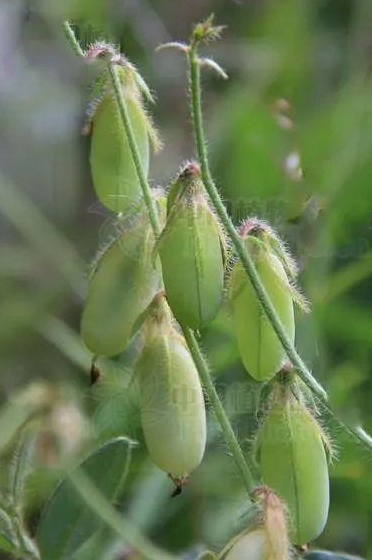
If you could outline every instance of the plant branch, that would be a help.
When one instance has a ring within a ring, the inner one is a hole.
[[[202,180],[218,216],[231,240],[235,250],[249,278],[256,293],[257,297],[269,320],[289,359],[297,370],[299,375],[309,388],[322,400],[327,400],[327,395],[324,389],[313,376],[297,352],[294,346],[287,336],[285,329],[263,285],[253,262],[245,248],[223,203],[212,177],[209,167],[206,143],[203,124],[201,104],[200,69],[200,64],[197,54],[197,43],[193,42],[188,50],[189,74],[189,91],[196,149],[201,169]]]
[[[245,460],[243,453],[227,416],[209,374],[209,370],[192,331],[188,329],[184,331],[191,355],[192,355],[200,377],[217,418],[220,423],[225,440],[235,461],[241,472],[243,480],[249,496],[253,486],[253,477]],[[142,166],[139,152],[133,132],[128,113],[125,100],[115,66],[110,63],[109,69],[124,128],[127,135],[132,157],[148,211],[155,237],[159,236],[161,229],[157,208],[152,195],[150,186],[148,182]]]
[[[195,364],[211,405],[223,431],[225,439],[239,469],[243,480],[248,492],[252,491],[255,485],[254,480],[243,453],[217,392],[210,374],[208,366],[204,358],[194,334],[192,330],[186,327],[182,327],[182,330]]]
[[[66,37],[68,42],[72,49],[78,56],[82,57],[86,56],[78,41],[72,28],[70,23],[67,21],[65,21],[62,26]]]
[[[115,64],[111,63],[109,65],[109,72],[113,84],[115,96],[118,104],[120,114],[129,144],[132,157],[145,201],[149,214],[150,221],[156,238],[161,234],[161,227],[155,202],[152,194],[151,189],[142,166],[139,150],[135,139],[127,108],[125,99],[122,93],[122,89]]]

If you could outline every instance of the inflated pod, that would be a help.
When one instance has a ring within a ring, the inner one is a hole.
[[[320,427],[305,407],[294,398],[289,396],[280,398],[274,403],[265,420],[259,438],[259,447],[261,470],[264,482],[278,494],[286,504],[288,509],[290,534],[291,539],[295,544],[302,545],[317,538],[325,526],[328,514],[329,502],[329,482],[327,460],[324,444],[325,439]]]
[[[93,184],[97,195],[103,205],[115,212],[123,212],[141,199],[141,189],[126,132],[109,74],[105,71],[97,81],[96,96],[90,106],[89,126],[92,130],[90,160]],[[99,43],[92,46],[88,53],[88,58],[96,58],[103,55],[109,56],[113,58],[122,87],[122,92],[135,141],[139,152],[140,162],[146,175],[149,169],[150,139],[156,143],[156,136],[149,117],[144,108],[142,91],[146,91],[144,82],[135,69],[125,58],[115,54],[111,46]]]
[[[91,279],[81,321],[81,335],[87,347],[96,355],[112,356],[121,353],[126,347],[133,333],[136,322],[161,287],[160,265],[154,262],[153,256],[154,238],[146,213],[141,211],[132,225],[113,242],[109,246],[99,259]]]
[[[235,261],[230,278],[229,297],[231,303],[234,329],[237,339],[240,356],[246,369],[251,376],[258,381],[266,381],[273,377],[281,368],[286,359],[286,354],[268,318],[259,301],[256,293],[240,261]],[[284,327],[288,337],[293,344],[295,337],[295,329],[293,297],[289,280],[282,262],[274,252],[257,237],[248,234],[243,241],[254,263],[262,283]]]
[[[141,198],[141,190],[126,134],[121,119],[117,102],[112,93],[106,95],[98,107],[93,120],[93,129],[91,143],[90,161],[93,183],[96,193],[103,205],[115,212],[121,212],[126,210]],[[142,166],[147,175],[149,167],[149,143],[146,119],[141,106],[138,100],[129,98],[127,102],[128,112],[137,146],[141,157]]]
[[[139,385],[141,421],[147,448],[154,463],[161,469],[170,474],[172,478],[182,484],[188,474],[198,466],[203,457],[206,441],[206,418],[203,394],[195,365],[182,337],[176,332],[171,324],[165,302],[159,301],[156,317],[150,317],[145,325],[146,334],[144,348],[136,366],[136,375]]]
[[[188,164],[179,176],[169,193],[168,200],[167,222],[159,244],[159,252],[161,259],[165,289],[170,306],[178,321],[183,325],[196,329],[200,329],[209,323],[216,315],[221,304],[224,278],[224,267],[219,224],[204,195],[198,167],[194,164]]]

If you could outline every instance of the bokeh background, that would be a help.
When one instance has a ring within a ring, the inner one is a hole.
[[[171,499],[172,484],[148,459],[140,430],[135,396],[126,388],[138,345],[137,340],[119,359],[101,362],[102,378],[90,388],[89,371],[91,358],[79,338],[79,321],[86,288],[86,272],[97,250],[113,230],[113,217],[97,201],[92,188],[89,166],[89,139],[80,134],[95,68],[79,60],[66,42],[60,23],[70,16],[83,46],[100,38],[120,43],[122,51],[137,65],[158,100],[152,110],[164,144],[163,150],[152,159],[151,184],[166,186],[184,160],[194,156],[187,96],[186,64],[181,54],[174,51],[154,52],[157,45],[172,40],[186,40],[194,23],[214,12],[217,22],[227,26],[222,39],[207,50],[224,67],[230,78],[226,82],[206,70],[204,77],[204,108],[213,174],[235,221],[253,214],[271,221],[288,242],[301,267],[300,284],[312,303],[312,314],[298,317],[297,344],[302,355],[329,392],[332,407],[346,424],[359,423],[372,432],[372,78],[372,3],[368,0],[114,0],[0,0],[0,395],[3,407],[0,417],[2,459],[1,484],[6,485],[6,468],[11,452],[8,435],[34,412],[42,391],[49,406],[37,423],[36,450],[27,482],[26,517],[31,531],[35,531],[42,506],[62,471],[104,440],[123,433],[138,442],[121,506],[131,520],[158,544],[180,555],[207,546],[218,549],[244,525],[248,510],[242,485],[213,417],[209,417],[209,442],[204,463],[194,474],[182,498]],[[331,507],[328,525],[316,546],[372,557],[372,454],[357,447],[332,422],[328,426],[340,459],[331,466]],[[240,363],[231,330],[228,305],[201,337],[220,393],[246,452],[250,454],[259,417],[260,387],[249,380]],[[108,531],[96,534],[75,559],[125,558],[126,551]],[[25,404],[10,421],[7,406],[17,395]]]

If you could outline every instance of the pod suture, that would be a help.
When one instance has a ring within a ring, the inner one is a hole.
[[[282,499],[288,508],[290,535],[295,545],[301,546],[315,539],[322,531],[327,520],[329,504],[329,485],[327,459],[325,448],[327,441],[320,427],[302,402],[297,401],[287,386],[279,386],[274,389],[271,407],[263,423],[259,436],[259,455],[263,479]]]
[[[200,169],[196,163],[191,162],[184,167],[169,191],[167,202],[167,220],[165,228],[157,245],[162,264],[164,282],[168,301],[177,319],[181,324],[197,330],[207,325],[216,315],[222,300],[224,273],[224,264],[221,246],[224,243],[218,221],[209,206],[200,177]]]
[[[103,205],[117,213],[125,211],[142,198],[141,190],[126,133],[123,128],[119,108],[108,73],[106,68],[97,80],[93,92],[93,101],[89,104],[86,122],[83,128],[84,133],[92,132],[90,159],[93,183],[97,195]],[[132,128],[144,171],[148,174],[151,142],[156,149],[159,145],[156,132],[144,107],[143,94],[147,97],[152,98],[149,90],[133,65],[109,44],[98,42],[91,46],[85,55],[88,60],[104,59],[105,61],[116,65]]]
[[[188,476],[201,462],[206,444],[206,416],[202,390],[197,371],[183,339],[175,330],[170,312],[163,295],[156,296],[153,303],[149,308],[149,315],[143,327],[145,340],[143,349],[135,368],[135,374],[139,385],[141,418],[145,440],[150,456],[155,464],[167,473],[176,484],[176,494],[186,481]]]
[[[257,298],[255,291],[240,261],[236,261],[233,266],[229,283],[229,297],[232,309],[234,328],[242,361],[249,374],[258,381],[266,381],[271,379],[281,368],[287,359],[285,351]],[[267,224],[256,219],[250,219],[243,223],[239,232],[253,260],[261,280],[292,343],[295,338],[295,327],[293,301],[304,307],[305,303],[303,298],[293,284],[293,280],[297,274],[296,265],[277,236]]]

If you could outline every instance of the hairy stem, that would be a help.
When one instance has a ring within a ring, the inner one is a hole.
[[[74,52],[79,56],[83,57],[86,55],[85,54],[79,43],[76,38],[75,34],[69,22],[65,21],[62,26],[66,37],[69,44]]]
[[[327,395],[325,391],[308,369],[292,343],[289,339],[282,323],[279,318],[253,263],[223,203],[212,177],[209,167],[202,115],[201,102],[200,69],[200,64],[197,54],[197,43],[193,43],[188,51],[189,71],[189,91],[192,117],[196,149],[201,169],[202,179],[209,196],[218,216],[227,232],[257,295],[258,299],[287,355],[303,380],[316,395],[323,400],[327,400]]]
[[[201,380],[212,407],[221,427],[225,440],[236,463],[242,474],[243,481],[249,496],[253,486],[253,477],[246,462],[241,448],[226,414],[221,401],[215,389],[209,373],[208,366],[204,358],[192,331],[188,329],[184,331],[185,337],[194,360]],[[155,202],[151,192],[151,189],[142,166],[139,152],[133,132],[126,105],[115,66],[110,64],[109,69],[124,128],[127,136],[133,160],[148,211],[151,223],[155,236],[158,237],[161,232],[161,227]],[[71,31],[73,33],[68,23],[66,22]]]
[[[182,327],[183,333],[197,369],[203,385],[215,415],[218,420],[223,431],[224,437],[239,469],[245,485],[248,491],[252,491],[255,485],[254,480],[239,443],[231,426],[230,422],[219,397],[210,374],[208,366],[205,360],[192,330],[186,327]]]
[[[118,105],[122,121],[127,137],[129,144],[132,157],[140,185],[148,211],[151,224],[156,238],[161,234],[161,227],[158,215],[155,201],[153,196],[142,165],[139,150],[135,138],[129,116],[124,96],[122,94],[122,90],[116,67],[114,64],[110,64],[109,67],[110,76],[113,84],[115,95]]]

